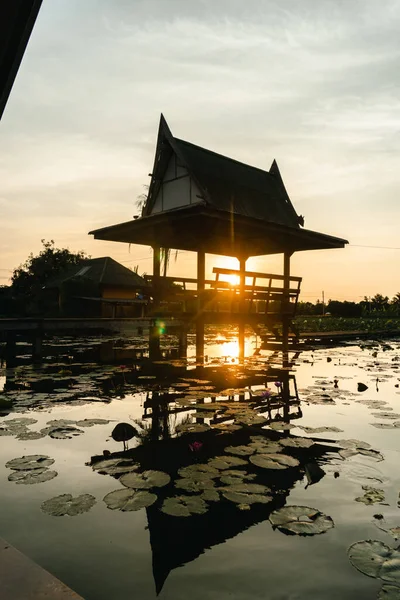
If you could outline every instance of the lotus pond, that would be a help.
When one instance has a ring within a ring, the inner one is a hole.
[[[0,369],[0,535],[88,600],[139,598],[184,599],[329,599],[400,600],[400,468],[400,340],[372,342],[298,353],[290,364],[281,365],[279,355],[254,348],[254,338],[247,338],[247,363],[238,365],[236,339],[229,332],[208,332],[206,365],[196,365],[190,345],[188,361],[176,360],[172,340],[165,338],[163,358],[150,365],[139,339],[124,337],[61,338],[48,340],[42,365],[32,365],[22,343],[16,367]]]

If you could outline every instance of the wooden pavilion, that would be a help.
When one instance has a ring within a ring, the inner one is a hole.
[[[277,164],[274,160],[269,171],[261,170],[203,148],[173,136],[162,114],[161,116],[154,163],[148,195],[140,216],[128,221],[89,232],[97,239],[138,244],[153,247],[152,295],[154,300],[149,314],[163,318],[170,316],[181,319],[183,324],[196,323],[196,352],[198,359],[204,355],[204,323],[234,322],[239,325],[239,353],[243,359],[245,326],[263,324],[271,327],[279,321],[282,325],[282,350],[288,352],[290,320],[294,315],[302,278],[290,276],[290,256],[297,251],[337,248],[344,248],[346,240],[302,228],[305,220],[296,213],[286,190]],[[160,272],[160,251],[163,247],[197,252],[197,278],[163,278]],[[283,275],[246,271],[246,262],[249,257],[283,253]],[[239,261],[239,270],[213,268],[214,280],[205,280],[205,257],[206,253],[236,257]],[[238,285],[232,285],[222,279],[228,274],[237,276]],[[194,285],[196,289],[186,289]]]

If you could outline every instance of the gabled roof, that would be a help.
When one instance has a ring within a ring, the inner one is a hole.
[[[47,283],[45,289],[53,288],[57,288],[66,280],[78,277],[89,279],[99,285],[105,286],[126,287],[138,289],[148,287],[147,281],[126,267],[109,257],[104,257],[84,260],[81,264],[72,267],[56,278]]]
[[[202,193],[198,201],[222,211],[255,218],[269,222],[298,228],[301,221],[291,202],[284,185],[276,161],[273,161],[270,171],[265,171],[219,154],[173,136],[162,114],[161,116],[153,172],[147,201],[143,210],[143,216],[150,215],[168,164],[172,154],[176,154],[181,164],[185,166]]]

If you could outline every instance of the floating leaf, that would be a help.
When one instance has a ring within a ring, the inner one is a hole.
[[[277,421],[275,422],[269,423],[269,427],[274,430],[285,431],[287,431],[295,427],[294,425],[281,421]]]
[[[365,490],[365,494],[362,496],[355,499],[358,502],[365,503],[363,504],[369,505],[377,503],[382,503],[385,499],[385,495],[384,490],[375,488],[371,486],[362,486],[362,489]]]
[[[254,453],[255,449],[250,446],[241,445],[237,446],[229,446],[224,449],[224,451],[230,454],[241,456],[248,456]]]
[[[271,513],[269,519],[272,525],[287,534],[306,535],[314,535],[324,533],[335,525],[331,517],[327,516],[316,509],[304,506],[297,506],[293,505],[284,507]]]
[[[251,463],[261,468],[268,469],[280,470],[292,467],[297,467],[300,463],[296,458],[282,454],[255,454],[249,458]]]
[[[52,516],[75,516],[82,513],[88,512],[93,507],[97,500],[91,494],[84,494],[74,498],[71,494],[63,494],[42,502],[41,507],[42,511]]]
[[[2,421],[8,428],[12,428],[34,424],[38,422],[36,419],[27,417],[23,417],[19,418],[15,418]]]
[[[307,438],[297,437],[291,437],[287,438],[283,438],[279,441],[280,445],[285,446],[283,447],[305,448],[310,448],[314,443],[314,441]]]
[[[157,500],[157,496],[153,493],[144,490],[136,491],[129,489],[118,489],[106,495],[103,500],[109,509],[114,510],[120,510],[124,512],[129,511],[134,511],[149,507]]]
[[[171,516],[182,517],[188,517],[194,515],[198,515],[205,514],[208,509],[206,502],[199,496],[182,496],[184,495],[171,498],[166,498],[161,508],[161,511]]]
[[[131,471],[135,471],[141,466],[137,463],[133,462],[133,460],[128,458],[113,458],[109,459],[102,460],[92,465],[92,469],[102,474],[113,475],[126,473]]]
[[[45,455],[28,455],[20,458],[16,458],[11,460],[6,463],[6,468],[25,471],[29,470],[42,469],[51,466],[55,461],[51,458]]]
[[[208,478],[208,479],[194,481],[193,479],[189,479],[185,478],[186,479],[177,479],[175,482],[175,487],[184,490],[188,492],[201,492],[206,489],[211,489],[214,487],[214,483],[212,479]]]
[[[372,417],[373,416],[377,418],[388,419],[394,419],[392,420],[398,419],[400,418],[400,414],[399,413],[380,411],[382,412],[372,413]]]
[[[400,600],[400,588],[396,586],[388,584],[384,584],[381,589],[378,595],[377,600]]]
[[[222,456],[216,457],[208,461],[208,465],[216,469],[223,470],[228,469],[232,467],[240,466],[248,464],[246,461],[237,457],[227,455],[229,456]]]
[[[333,426],[319,427],[311,427],[303,426],[299,425],[298,427],[308,434],[322,433],[331,432],[340,433],[338,432],[343,432],[343,430],[338,428],[338,427]]]
[[[225,488],[221,488],[222,495],[229,501],[242,505],[250,505],[256,503],[260,503],[267,504],[272,500],[272,496],[269,495],[270,489],[265,486],[260,484],[244,483],[238,483]]]
[[[76,422],[77,427],[91,427],[95,425],[103,425],[108,424],[111,422],[109,420],[97,418],[94,418],[90,419],[84,419]]]
[[[170,481],[170,476],[166,473],[154,470],[149,470],[142,473],[136,473],[132,472],[122,475],[119,481],[126,487],[136,489],[149,489],[155,487],[165,487]]]
[[[209,479],[214,478],[219,476],[219,470],[213,467],[208,464],[196,464],[185,467],[178,470],[178,474],[183,478],[187,478],[196,481],[200,481]]]
[[[210,488],[212,489],[207,489],[203,491],[203,492],[200,496],[204,501],[209,502],[217,502],[220,500],[220,496],[218,491],[214,488]]]
[[[27,471],[22,471],[18,470],[11,473],[8,478],[9,481],[12,481],[18,484],[31,484],[42,483],[50,480],[57,476],[58,472],[49,470],[46,468],[40,468]]]
[[[45,434],[54,439],[70,439],[75,436],[77,436],[83,433],[82,430],[72,426],[64,425],[66,426],[53,426],[47,427],[41,430]]]
[[[183,434],[188,433],[201,433],[209,430],[210,426],[205,424],[195,423],[183,423],[185,424],[181,424],[176,427],[176,432]]]
[[[278,453],[282,451],[282,447],[278,441],[272,441],[266,438],[256,439],[253,438],[253,441],[249,445],[249,447],[253,448],[255,452],[259,453],[268,454],[274,454]]]
[[[375,578],[381,578],[381,571],[385,562],[391,562],[393,558],[400,559],[400,555],[397,551],[392,549],[381,541],[374,541],[368,540],[354,543],[348,550],[349,559],[352,565],[358,570],[366,575]]]

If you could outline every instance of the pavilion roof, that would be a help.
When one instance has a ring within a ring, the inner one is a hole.
[[[301,228],[304,219],[298,216],[287,193],[276,160],[268,172],[216,153],[173,136],[163,116],[161,116],[154,163],[149,192],[140,218],[95,230],[90,232],[97,239],[171,248],[232,256],[252,256],[317,249],[344,248],[347,240]],[[155,207],[171,159],[175,154],[180,166],[201,192],[183,206],[161,210]]]

